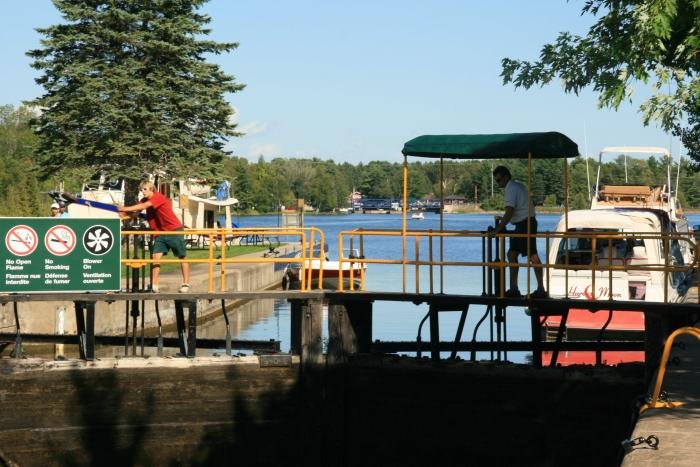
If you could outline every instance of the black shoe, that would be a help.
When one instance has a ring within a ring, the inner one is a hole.
[[[548,292],[542,288],[539,288],[533,292],[528,296],[531,298],[547,298],[548,296]]]
[[[516,289],[510,288],[512,289],[507,290],[504,295],[506,297],[514,298],[518,298],[522,297],[522,295],[519,290],[520,289],[514,288]]]

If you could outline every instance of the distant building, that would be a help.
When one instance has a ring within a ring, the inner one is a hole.
[[[466,200],[464,196],[456,195],[449,195],[444,198],[444,211],[448,213],[460,210],[466,206]]]
[[[350,206],[354,206],[361,203],[362,196],[360,192],[354,190],[348,195],[347,200],[347,204]]]
[[[449,195],[444,198],[444,205],[447,206],[458,206],[463,205],[467,202],[464,196],[456,195]]]

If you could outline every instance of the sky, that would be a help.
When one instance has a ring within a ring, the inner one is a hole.
[[[604,146],[670,146],[674,156],[679,152],[679,142],[656,126],[644,127],[638,108],[648,90],[637,88],[635,100],[614,111],[597,107],[597,94],[588,89],[577,96],[564,93],[559,82],[528,90],[501,84],[501,60],[506,57],[527,60],[536,59],[543,44],[553,42],[560,31],[585,34],[595,18],[580,15],[583,0],[333,0],[211,0],[200,10],[211,17],[212,40],[240,43],[234,52],[209,59],[246,86],[245,90],[225,96],[236,111],[238,129],[246,135],[229,141],[226,150],[255,162],[259,157],[316,158],[354,164],[378,160],[402,162],[401,150],[405,141],[424,134],[507,133],[537,131],[560,131],[578,143],[581,154],[596,155]],[[33,81],[40,73],[32,68],[25,52],[38,47],[41,36],[34,29],[63,21],[50,0],[0,0],[4,13],[0,19],[0,105],[15,104],[40,96],[44,90]]]

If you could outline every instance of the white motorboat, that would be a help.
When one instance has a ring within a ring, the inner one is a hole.
[[[343,279],[343,287],[348,290],[352,281],[354,290],[359,290],[361,285],[361,280],[365,273],[367,268],[366,263],[352,262],[348,259],[358,258],[358,254],[357,250],[347,251],[347,253],[345,261],[330,260],[324,255],[323,259],[313,259],[304,261],[302,269],[302,262],[289,263],[286,268],[282,284],[283,289],[296,289],[300,288],[301,282],[301,273],[306,274],[306,278],[311,280],[311,288],[317,288],[321,283],[321,288],[328,289],[339,289],[340,281],[341,274]]]
[[[600,186],[600,171],[590,209],[572,211],[560,219],[555,231],[568,236],[553,239],[548,258],[547,289],[551,298],[569,298],[585,300],[608,300],[674,302],[679,300],[683,292],[681,285],[689,272],[694,257],[687,220],[671,188],[670,171],[667,185],[657,187],[624,184]],[[565,335],[568,339],[591,338],[604,329],[608,338],[640,338],[645,330],[644,313],[628,311],[598,312],[571,308],[565,324]],[[604,352],[603,361],[612,364],[624,361],[644,361],[644,352]],[[559,356],[559,363],[595,363],[595,354],[591,352],[568,352]],[[661,154],[671,159],[667,151],[661,148],[615,148],[605,148],[602,152]],[[550,316],[544,321],[545,336],[553,336],[561,323],[561,316]]]

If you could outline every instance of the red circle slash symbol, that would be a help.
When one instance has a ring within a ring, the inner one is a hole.
[[[50,228],[47,232],[44,240],[47,250],[51,253],[57,256],[63,256],[69,254],[74,248],[76,244],[76,236],[74,231],[70,228],[64,225],[57,225]]]
[[[18,225],[8,230],[5,239],[5,244],[10,253],[16,256],[26,256],[34,252],[37,246],[38,238],[36,231],[31,227],[24,225]]]

